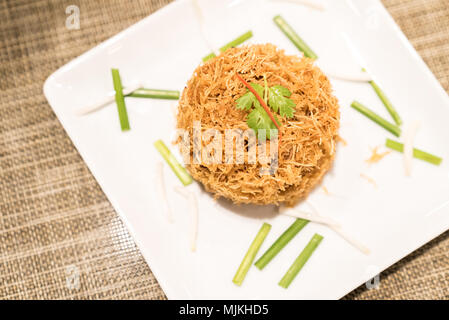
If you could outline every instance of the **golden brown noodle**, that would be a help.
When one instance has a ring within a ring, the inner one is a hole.
[[[212,192],[217,197],[221,196],[230,199],[235,203],[278,204],[293,205],[306,196],[328,170],[334,157],[339,125],[339,108],[337,99],[333,96],[331,86],[327,78],[313,63],[310,59],[287,55],[272,44],[233,48],[201,65],[197,68],[182,94],[178,108],[177,127],[188,131],[193,145],[193,121],[201,121],[202,131],[213,127],[224,134],[226,129],[248,129],[246,122],[247,111],[237,110],[235,100],[246,92],[246,88],[235,76],[235,72],[239,72],[246,81],[264,85],[263,74],[267,76],[268,86],[281,85],[292,91],[291,99],[297,104],[294,117],[289,119],[280,117],[282,140],[280,141],[278,170],[272,175],[260,175],[261,163],[253,164],[188,164],[187,167],[193,177],[204,185],[207,191]],[[203,140],[202,145],[206,146],[208,142]],[[268,150],[270,142],[266,142]]]
[[[384,152],[378,152],[379,146],[377,146],[372,149],[372,150],[371,149],[372,153],[370,157],[364,161],[368,163],[368,164],[372,164],[380,162],[384,157],[391,153],[390,149]]]

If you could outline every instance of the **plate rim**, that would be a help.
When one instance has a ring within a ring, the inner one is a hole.
[[[151,19],[157,16],[166,15],[172,10],[174,10],[183,3],[190,0],[175,0],[166,5],[114,35],[91,48],[68,62],[49,75],[45,81],[43,87],[43,92],[50,106],[55,113],[65,132],[69,136],[77,151],[109,202],[126,227],[148,266],[158,282],[168,299],[179,299],[178,294],[176,289],[172,289],[168,284],[165,277],[156,264],[152,263],[156,258],[144,250],[145,246],[139,240],[133,227],[125,214],[116,203],[115,200],[108,197],[104,187],[99,181],[95,173],[91,170],[85,155],[83,155],[79,152],[78,143],[72,138],[72,134],[67,130],[65,122],[55,110],[51,102],[51,84],[56,81],[56,78],[66,70],[81,64],[84,60],[94,55],[100,50],[132,33]],[[444,89],[441,84],[400,28],[389,12],[380,0],[375,0],[376,4],[381,8],[387,19],[388,24],[398,36],[402,44],[406,46],[407,50],[413,57],[421,72],[424,72],[427,77],[432,80],[432,86],[437,88],[442,98],[445,99],[447,105],[449,105],[449,95]],[[413,249],[401,250],[405,253],[401,257],[395,256],[388,265],[378,272],[383,272],[412,253],[447,231],[449,226],[445,226],[433,232],[423,242]],[[340,295],[335,299],[340,299],[363,284],[361,283],[348,290],[340,290],[345,292]],[[437,211],[443,210],[449,206],[449,201],[434,209]]]

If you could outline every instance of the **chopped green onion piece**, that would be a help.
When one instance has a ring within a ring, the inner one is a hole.
[[[400,126],[402,123],[402,121],[399,115],[394,107],[388,98],[382,90],[377,84],[376,82],[372,81],[369,82],[383,103],[387,110],[389,112],[396,124],[396,125]]]
[[[235,47],[241,44],[252,37],[253,35],[252,31],[250,30],[248,31],[237,38],[230,42],[224,46],[220,48],[220,51],[223,52],[230,48]]]
[[[401,129],[397,126],[389,122],[371,110],[360,103],[356,101],[354,101],[351,105],[351,107],[355,109],[367,117],[395,135],[399,137],[401,134]]]
[[[237,285],[241,285],[248,271],[254,260],[256,255],[260,248],[264,240],[269,232],[271,228],[271,224],[264,223],[253,241],[250,246],[236,273],[232,281]]]
[[[166,161],[179,179],[183,184],[185,186],[186,186],[192,183],[193,179],[192,178],[187,171],[177,160],[167,147],[162,140],[157,140],[154,144],[155,147]]]
[[[288,287],[300,271],[322,240],[324,237],[318,234],[315,234],[291,266],[286,273],[282,279],[280,280],[279,285],[284,288],[288,288]]]
[[[262,270],[289,242],[307,225],[309,221],[304,219],[296,219],[294,223],[279,237],[255,264],[258,269]]]
[[[213,53],[210,53],[210,54],[204,57],[203,56],[203,60],[202,58],[203,62],[205,62],[217,56]]]
[[[252,30],[248,31],[237,38],[228,43],[219,49],[220,52],[224,52],[228,49],[234,47],[236,47],[252,37],[253,35]],[[212,58],[216,57],[217,56],[213,53],[210,53],[210,54],[202,58],[203,62],[205,62]]]
[[[119,118],[122,131],[126,131],[131,129],[130,128],[125,102],[124,100],[123,89],[118,69],[111,69],[112,73],[113,82],[115,93],[115,98],[118,110]]]
[[[401,126],[402,122],[401,118],[396,110],[393,106],[388,98],[382,90],[377,84],[377,83],[372,80],[368,83],[370,83],[379,98],[387,109],[396,124],[396,125]]]
[[[372,87],[392,117],[398,127],[399,126],[403,123],[399,115],[394,107],[386,95],[383,91],[377,84],[374,80],[369,81],[369,82]],[[366,68],[362,68],[362,71],[366,72]]]
[[[310,58],[313,59],[317,59],[318,57],[312,49],[305,43],[288,23],[280,15],[276,15],[273,19],[276,24],[281,30],[299,50],[304,53],[305,56]]]
[[[180,92],[178,91],[166,90],[150,89],[144,88],[140,88],[127,95],[127,97],[148,98],[161,99],[165,99],[178,100],[180,96]]]
[[[413,150],[413,156],[418,159],[428,162],[435,165],[440,165],[443,159],[439,157],[426,152],[415,148]],[[402,143],[390,139],[386,139],[386,147],[399,152],[403,152],[404,146]]]

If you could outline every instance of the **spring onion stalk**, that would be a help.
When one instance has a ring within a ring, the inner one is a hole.
[[[177,160],[167,147],[162,140],[159,140],[154,143],[155,148],[159,151],[159,152],[171,168],[175,174],[183,184],[185,186],[186,186],[192,183],[193,179],[192,178],[186,170]]]
[[[228,43],[219,49],[220,52],[224,52],[228,49],[234,47],[236,47],[249,39],[253,36],[253,34],[251,30],[249,31],[248,31],[237,38]],[[210,53],[210,54],[202,58],[203,62],[205,62],[212,58],[216,57],[217,56],[213,53]]]
[[[389,122],[371,110],[360,103],[356,101],[354,101],[351,105],[351,107],[355,109],[376,123],[392,133],[393,134],[398,137],[401,135],[401,129],[397,126],[396,125]]]
[[[435,165],[440,165],[443,159],[439,157],[426,152],[415,148],[413,150],[413,156],[418,159],[428,162]],[[399,152],[403,152],[404,150],[404,145],[401,143],[387,138],[386,143],[386,147]]]
[[[392,117],[397,126],[399,126],[403,123],[399,115],[394,107],[388,98],[382,90],[373,79],[370,83],[376,93]]]
[[[318,57],[314,52],[299,36],[293,29],[285,20],[285,19],[278,15],[279,16],[275,16],[273,20],[276,24],[281,30],[299,50],[303,52],[305,56],[310,58],[313,59],[317,59]]]
[[[118,110],[119,118],[122,131],[125,131],[130,130],[130,124],[129,126],[128,116],[124,99],[122,83],[121,82],[120,75],[118,69],[112,69],[112,75],[115,93],[115,98]]]
[[[298,219],[279,237],[255,264],[257,268],[261,270],[288,244],[296,235],[300,231],[306,226],[309,221],[304,219]]]
[[[377,84],[374,80],[369,81],[369,82],[372,87],[392,117],[398,127],[399,126],[403,123],[399,115],[394,107],[386,95],[383,91]],[[362,72],[366,72],[366,68],[362,68]]]
[[[324,237],[318,234],[315,234],[288,270],[282,279],[280,280],[279,285],[284,288],[288,288],[288,287],[300,271],[311,256]]]
[[[271,224],[264,223],[250,246],[236,273],[233,279],[234,283],[239,286],[241,285],[248,271],[254,260],[256,255],[260,248],[264,240],[268,234],[271,228]]]
[[[125,96],[131,97],[161,99],[178,100],[180,96],[180,92],[178,91],[166,90],[150,89],[144,88],[140,88],[136,90]]]

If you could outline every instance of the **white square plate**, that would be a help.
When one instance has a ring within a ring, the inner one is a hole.
[[[274,226],[260,249],[262,254],[293,220],[288,217],[277,215],[273,207],[234,206],[225,201],[216,202],[196,184],[188,187],[198,195],[200,215],[198,248],[196,253],[190,252],[188,237],[189,214],[185,200],[171,189],[180,182],[167,167],[165,177],[175,223],[168,224],[156,195],[155,164],[162,159],[152,145],[155,140],[171,141],[175,125],[171,102],[162,100],[127,99],[131,131],[124,133],[120,131],[116,106],[112,104],[98,112],[82,117],[75,115],[79,108],[99,99],[112,91],[111,67],[119,68],[124,86],[140,81],[150,88],[182,89],[201,59],[209,50],[200,34],[198,21],[191,0],[179,0],[158,11],[67,64],[49,77],[44,86],[45,95],[59,119],[105,193],[128,227],[141,251],[168,297],[174,299],[218,298],[249,299],[308,299],[313,298],[338,299],[449,228],[448,204],[449,200],[448,140],[449,98],[378,0],[354,1],[326,1],[327,11],[320,12],[299,5],[256,0],[202,1],[209,32],[218,47],[250,29],[255,33],[250,43],[273,43],[291,54],[300,54],[273,23],[272,18],[280,13],[318,54],[322,65],[342,70],[361,70],[341,36],[346,34],[358,49],[369,70],[385,90],[407,124],[414,119],[422,121],[415,145],[445,158],[440,167],[414,160],[413,177],[405,177],[401,154],[393,153],[376,165],[365,165],[372,147],[384,144],[388,133],[349,107],[352,100],[360,100],[387,118],[387,112],[369,85],[331,80],[341,105],[341,135],[349,144],[345,147],[339,144],[335,166],[322,182],[333,195],[327,195],[318,187],[309,199],[323,215],[331,216],[342,224],[349,233],[369,247],[372,253],[366,257],[326,227],[311,223],[262,271],[252,267],[242,287],[236,287],[231,281],[243,256],[264,220]],[[288,289],[283,289],[276,284],[311,237],[316,231],[324,236],[323,242]],[[361,173],[373,177],[378,185],[377,189],[360,177]]]

